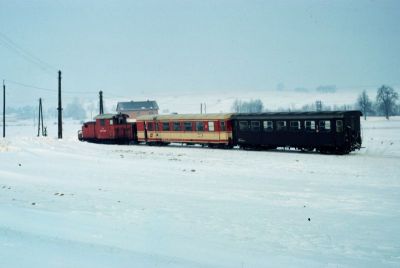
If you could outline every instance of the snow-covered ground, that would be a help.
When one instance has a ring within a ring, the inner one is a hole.
[[[298,152],[222,150],[176,146],[162,147],[99,145],[76,141],[76,133],[80,124],[66,123],[63,140],[56,140],[56,125],[50,125],[50,138],[34,137],[36,129],[32,126],[15,125],[8,128],[6,139],[0,141],[0,267],[249,267],[400,267],[400,118],[393,118],[389,121],[379,118],[372,118],[363,123],[364,149],[342,156]]]

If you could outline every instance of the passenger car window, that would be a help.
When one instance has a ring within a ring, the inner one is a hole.
[[[184,122],[184,130],[187,131],[192,131],[192,122]]]
[[[209,131],[214,131],[214,122],[210,121],[209,123],[208,121],[208,127]]]
[[[337,120],[336,123],[336,132],[339,132],[337,133],[343,132],[343,121],[341,120]]]
[[[248,122],[246,121],[239,121],[239,129],[243,131],[247,131],[249,128]]]
[[[277,121],[276,124],[276,128],[278,131],[282,131],[286,130],[286,121]]]
[[[315,121],[305,121],[305,127],[306,131],[315,131],[316,128]]]
[[[301,121],[290,121],[290,129],[293,130],[300,130],[301,127],[300,122]]]
[[[180,131],[180,122],[173,122],[173,130],[176,131]]]
[[[225,122],[221,121],[220,124],[220,131],[225,131],[226,129]]]
[[[196,123],[196,131],[204,131],[204,123],[199,121],[197,122]]]
[[[251,121],[251,130],[254,131],[259,131],[260,129],[260,122],[258,121]]]
[[[153,131],[154,129],[154,127],[153,122],[147,122],[147,130],[149,131]]]
[[[331,125],[329,120],[321,120],[323,121],[319,121],[319,130],[321,131],[330,132],[331,128]]]
[[[265,131],[273,131],[273,122],[271,121],[263,121],[263,127]]]
[[[170,122],[163,122],[162,125],[162,130],[165,131],[169,131],[170,130],[169,123]]]

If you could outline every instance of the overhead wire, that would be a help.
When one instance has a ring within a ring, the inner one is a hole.
[[[40,68],[43,71],[50,75],[55,74],[51,71],[59,71],[55,67],[45,61],[34,55],[30,52],[19,45],[6,35],[4,33],[0,32],[0,44],[4,47],[8,48],[21,57]]]
[[[18,85],[24,87],[31,88],[39,90],[47,91],[52,92],[58,92],[58,89],[53,89],[41,87],[24,83],[19,82],[12,80],[6,79],[3,81],[10,83]],[[62,93],[71,94],[95,94],[99,92],[91,91],[76,91],[62,90]]]

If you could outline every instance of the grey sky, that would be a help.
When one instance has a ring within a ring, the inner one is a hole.
[[[102,89],[110,94],[134,97],[135,92],[157,91],[168,92],[184,92],[221,90],[274,90],[280,82],[288,89],[302,87],[314,89],[319,85],[335,84],[339,88],[350,90],[383,84],[400,85],[400,1],[193,1],[187,0],[159,1],[23,1],[0,0],[0,31],[21,47],[55,68],[47,67],[42,64],[33,64],[5,45],[4,37],[0,39],[0,78],[51,89],[57,86],[57,69],[63,70],[63,85],[66,91],[95,92]],[[56,97],[53,93],[24,87],[16,84],[9,84],[9,88],[19,92],[9,97],[23,101],[49,95]],[[91,95],[79,93],[79,98]]]

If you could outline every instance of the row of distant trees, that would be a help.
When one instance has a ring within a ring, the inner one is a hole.
[[[400,115],[400,103],[398,103],[399,97],[398,93],[390,86],[383,85],[377,89],[375,100],[371,100],[365,89],[358,97],[356,103],[352,104],[335,105],[331,106],[326,105],[320,101],[313,103],[304,105],[300,108],[280,108],[276,111],[325,111],[358,109],[362,111],[364,118],[371,115],[374,116],[385,116],[388,120],[390,116],[396,115]],[[245,101],[236,99],[231,108],[232,112],[241,113],[266,112],[270,110],[264,108],[263,102],[259,99]]]
[[[80,99],[75,98],[72,102],[68,103],[63,110],[63,116],[66,118],[71,118],[77,120],[84,120],[87,116],[86,111],[83,105],[79,100]],[[31,106],[27,105],[22,107],[7,107],[6,113],[10,115],[10,114],[14,115],[17,119],[32,119],[33,116],[38,114],[38,107]],[[44,110],[43,114],[45,118],[57,118],[57,107],[50,107]]]
[[[368,115],[384,115],[388,120],[390,115],[400,115],[400,104],[397,103],[399,98],[398,94],[393,88],[389,86],[383,85],[377,91],[375,102],[372,101],[365,90],[360,94],[357,100],[357,106],[362,112],[364,116],[364,119],[366,119]]]
[[[233,112],[238,113],[254,113],[261,112],[264,110],[264,106],[261,100],[259,99],[252,100],[248,101],[243,101],[236,99],[238,100],[235,100],[231,108]]]

